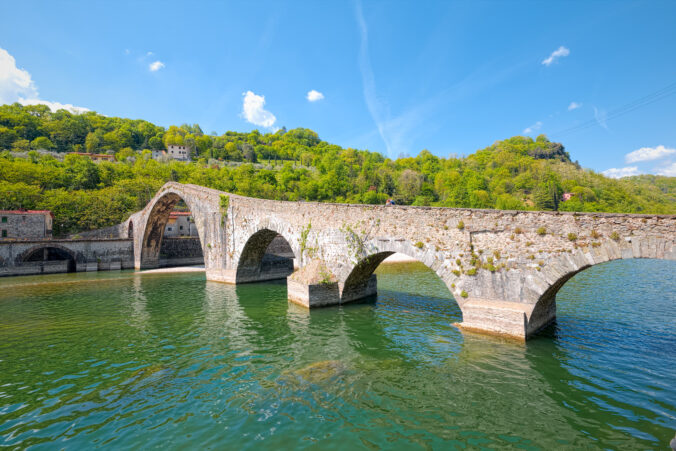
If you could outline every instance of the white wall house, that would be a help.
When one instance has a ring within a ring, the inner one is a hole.
[[[169,145],[167,150],[152,150],[152,158],[157,160],[165,158],[168,159],[172,159],[180,161],[190,161],[190,150],[187,146]]]

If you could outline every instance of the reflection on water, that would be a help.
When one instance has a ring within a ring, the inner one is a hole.
[[[676,289],[676,262],[626,261],[597,266],[576,276],[559,292],[557,324],[525,346],[461,332],[450,324],[461,320],[461,311],[442,282],[421,264],[387,264],[380,267],[378,301],[309,311],[286,301],[285,283],[263,283],[237,287],[204,281],[204,274],[138,275],[127,272],[0,279],[0,445],[13,447],[88,448],[95,446],[184,448],[190,446],[221,448],[297,447],[450,448],[664,448],[676,429]]]

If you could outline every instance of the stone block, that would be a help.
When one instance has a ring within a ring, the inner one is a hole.
[[[306,284],[289,279],[287,279],[287,286],[288,298],[290,301],[309,308],[320,307],[340,304],[339,288],[337,282],[313,284]]]

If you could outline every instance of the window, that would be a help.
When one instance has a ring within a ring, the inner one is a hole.
[[[4,217],[3,215],[1,222],[3,223],[7,223],[7,217]]]
[[[5,237],[7,237],[7,230],[2,230],[2,235],[3,239]]]
[[[172,227],[167,227],[168,232],[169,231],[172,231]]]
[[[180,226],[179,229],[182,230],[183,230],[183,226]]]

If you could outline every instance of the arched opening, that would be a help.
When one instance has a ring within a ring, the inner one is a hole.
[[[21,257],[21,264],[25,266],[34,266],[36,270],[41,273],[69,273],[76,272],[76,259],[74,255],[63,248],[46,246],[30,250]]]
[[[295,255],[288,241],[281,234],[269,229],[262,229],[252,235],[247,241],[240,256],[236,276],[236,283],[256,282],[270,280],[284,279],[293,273]]]
[[[202,218],[194,213],[187,202],[175,193],[167,193],[156,201],[148,217],[140,252],[141,269],[164,267],[189,266],[204,265],[204,250],[199,231],[203,229]]]
[[[133,221],[130,220],[128,224],[128,239],[132,239],[133,241],[134,230]]]
[[[407,305],[425,304],[427,308],[433,309],[442,308],[451,318],[452,322],[462,321],[462,314],[459,306],[449,288],[448,282],[442,279],[437,272],[419,260],[404,254],[387,251],[383,251],[371,255],[361,260],[352,270],[344,282],[341,293],[341,303],[359,300],[367,300],[381,302],[387,299],[405,309]]]
[[[611,287],[619,305],[624,293],[633,290],[637,295],[636,304],[640,303],[642,298],[655,297],[654,288],[675,281],[676,261],[667,261],[659,259],[628,258],[614,260],[593,265],[587,265],[563,275],[544,292],[535,305],[528,321],[528,335],[533,336],[541,332],[546,335],[550,331],[557,329],[561,308],[560,301],[567,302],[574,299],[578,307],[585,310],[603,308],[607,310],[606,316],[612,313],[612,296],[607,293],[608,287]],[[662,298],[676,292],[675,288],[657,294]],[[634,309],[645,314],[650,311],[650,307]],[[571,313],[568,305],[564,311],[564,315]],[[657,278],[653,283],[646,281],[655,277]],[[662,307],[660,314],[667,314]],[[630,303],[627,298],[621,302]]]

